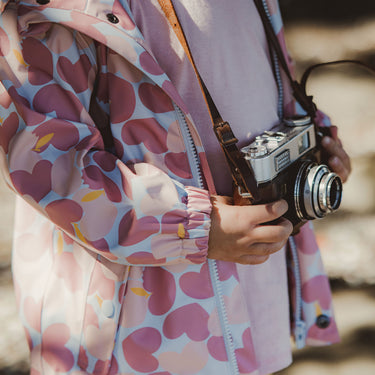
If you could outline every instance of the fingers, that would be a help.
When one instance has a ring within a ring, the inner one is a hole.
[[[349,166],[345,163],[339,158],[335,156],[331,157],[328,161],[328,165],[331,169],[334,172],[339,175],[343,182],[347,181],[351,171],[351,167],[349,164]]]
[[[252,236],[253,242],[260,243],[276,243],[281,242],[289,238],[293,230],[293,226],[291,222],[284,218],[278,220],[277,225],[260,225],[256,227],[253,231]]]
[[[269,255],[265,256],[246,255],[244,255],[240,257],[240,259],[236,262],[238,263],[246,265],[255,265],[260,264],[265,262],[269,259]]]
[[[343,182],[347,181],[351,171],[351,165],[350,158],[343,148],[341,142],[338,138],[335,140],[330,137],[324,137],[322,140],[322,145],[329,154],[328,165],[332,170],[334,172],[338,174],[343,181]]]
[[[246,253],[240,256],[237,260],[238,263],[245,264],[259,264],[263,263],[269,259],[270,255],[279,251],[285,246],[288,240],[288,237],[278,242],[268,243],[258,243],[251,245],[251,253]]]
[[[253,230],[250,238],[244,239],[240,242],[237,243],[242,249],[236,262],[243,264],[260,264],[267,260],[270,255],[282,249],[285,245],[293,229],[291,222],[283,218],[275,225],[261,225]]]
[[[251,206],[246,206],[242,208],[251,211],[251,216],[253,219],[254,224],[260,224],[265,223],[276,220],[286,213],[288,209],[288,203],[284,200],[278,200],[280,201],[272,202],[267,204],[263,204]]]
[[[211,217],[211,224],[208,247],[208,258],[217,259],[247,264],[257,264],[262,263],[268,259],[269,255],[281,249],[285,244],[293,229],[291,223],[287,220],[280,217],[287,212],[288,206],[286,201],[282,200],[268,204],[244,206],[236,206],[230,205],[231,201],[225,197],[216,196],[211,198],[213,206]],[[271,221],[275,224],[263,224]]]

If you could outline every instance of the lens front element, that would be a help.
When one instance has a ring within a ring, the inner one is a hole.
[[[337,174],[330,171],[326,165],[317,165],[316,163],[306,162],[301,165],[301,166],[296,179],[294,190],[294,198],[298,217],[302,220],[310,220],[323,217],[339,208],[342,197],[342,183],[340,178]]]

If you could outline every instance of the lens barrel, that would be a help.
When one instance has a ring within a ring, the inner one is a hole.
[[[295,181],[294,188],[294,200],[297,217],[301,220],[312,220],[317,218],[321,218],[338,209],[340,205],[342,197],[342,183],[340,177],[335,173],[331,172],[326,165],[320,165],[308,161],[304,161],[299,168]]]

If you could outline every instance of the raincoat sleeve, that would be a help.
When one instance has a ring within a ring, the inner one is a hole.
[[[211,207],[208,191],[192,186],[187,186],[170,177],[168,173],[144,161],[127,165],[117,156],[105,150],[103,137],[90,113],[91,94],[98,71],[96,43],[80,34],[56,24],[44,23],[34,27],[27,35],[20,35],[17,30],[16,10],[8,7],[0,19],[0,70],[2,86],[0,97],[0,141],[1,169],[7,183],[20,196],[80,244],[114,262],[124,264],[157,265],[182,262],[191,263],[201,263],[206,260]]]

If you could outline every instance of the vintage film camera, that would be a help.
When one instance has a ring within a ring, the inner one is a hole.
[[[315,126],[309,116],[297,116],[285,120],[270,131],[266,131],[255,139],[250,145],[242,148],[241,152],[253,170],[261,200],[259,203],[271,202],[283,198],[289,203],[289,210],[284,216],[292,222],[296,229],[305,221],[323,217],[339,208],[342,196],[342,182],[338,175],[330,171],[326,165],[320,164],[321,152],[320,144],[321,134],[317,134]]]

